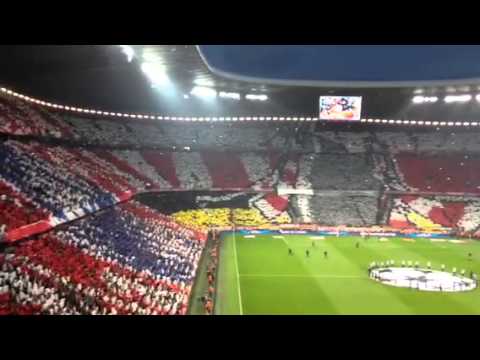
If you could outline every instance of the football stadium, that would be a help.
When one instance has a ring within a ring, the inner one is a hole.
[[[478,63],[480,47],[476,45],[375,46],[191,45],[20,45],[2,47],[1,67],[11,69],[0,81],[0,315],[480,315],[480,231],[480,95]],[[363,55],[369,62],[357,61]]]

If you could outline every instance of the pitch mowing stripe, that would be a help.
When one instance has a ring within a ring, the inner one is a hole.
[[[234,251],[235,264],[237,279],[237,288],[239,301],[240,309],[240,315],[243,315],[243,305],[241,296],[240,281],[240,276],[238,266],[237,252],[236,245],[236,241],[235,230],[233,231]]]
[[[344,275],[346,276],[338,275],[306,275],[286,274],[242,274],[239,276],[244,277],[283,277],[304,278],[317,278],[348,279],[366,279],[371,280],[367,277],[363,276],[357,276],[351,275],[353,276]]]

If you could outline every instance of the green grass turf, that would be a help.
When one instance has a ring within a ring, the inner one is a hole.
[[[270,235],[257,235],[253,238],[246,238],[238,234],[224,236],[220,257],[217,296],[215,308],[215,314],[480,314],[480,290],[456,293],[423,292],[411,289],[388,286],[374,281],[368,277],[367,268],[372,261],[394,260],[398,265],[403,260],[419,261],[421,266],[430,261],[434,269],[440,269],[440,264],[445,264],[448,271],[455,267],[480,274],[480,242],[473,241],[466,244],[436,243],[428,239],[416,239],[414,243],[405,241],[400,238],[391,238],[385,243],[376,238],[365,239],[354,237],[328,237],[324,240],[312,240],[311,235],[284,235],[284,240]],[[288,256],[288,247],[293,248],[294,256]],[[305,256],[305,249],[310,249],[310,259]],[[323,257],[324,250],[328,251],[328,260]],[[473,260],[468,259],[468,252],[473,253]],[[355,247],[356,242],[360,242],[360,249]],[[312,248],[312,241],[317,245]]]

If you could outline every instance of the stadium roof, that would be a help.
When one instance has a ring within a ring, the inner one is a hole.
[[[417,84],[384,87],[371,81],[356,83],[361,66],[355,66],[356,59],[344,60],[343,64],[334,59],[346,49],[333,51],[331,47],[313,46],[210,46],[176,45],[18,45],[1,47],[2,55],[0,61],[3,71],[2,85],[18,92],[44,100],[72,106],[87,107],[119,112],[147,112],[183,116],[220,116],[224,115],[243,116],[287,116],[291,115],[308,116],[318,116],[318,96],[328,94],[359,95],[364,97],[364,115],[371,117],[402,117],[410,111],[411,99],[416,93],[428,94],[459,93],[478,90],[473,80],[451,85],[444,83],[437,86],[424,87]],[[222,97],[208,100],[208,92],[191,93],[195,87],[212,88]],[[379,61],[389,61],[372,53],[359,64],[372,63],[378,67]],[[246,100],[246,94],[268,97],[266,101]],[[321,67],[315,66],[322,49],[324,57],[331,55],[328,61],[324,59]],[[394,64],[381,70],[388,74],[400,64]],[[339,63],[336,73],[326,66],[330,64]],[[327,82],[317,80],[329,70]],[[329,81],[335,78],[340,79],[336,84]],[[414,70],[412,61],[407,69]],[[470,52],[476,50],[479,46],[472,46]],[[447,114],[443,109],[439,116]],[[472,55],[465,50],[463,54]],[[421,69],[429,68],[423,64]],[[444,69],[439,65],[437,71]],[[283,70],[285,75],[278,75]]]
[[[212,72],[235,80],[254,81],[270,84],[293,86],[336,87],[400,87],[460,85],[480,83],[480,46],[476,45],[220,45],[210,45],[208,46],[199,46],[199,51]]]

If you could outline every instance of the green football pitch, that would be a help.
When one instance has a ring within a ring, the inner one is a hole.
[[[480,314],[480,290],[453,293],[421,291],[384,285],[369,278],[367,269],[370,263],[392,260],[398,265],[403,261],[418,261],[423,268],[430,261],[433,269],[440,269],[441,264],[445,264],[448,271],[454,268],[480,273],[480,242],[469,241],[465,243],[437,242],[423,238],[410,241],[400,238],[390,238],[386,241],[376,237],[365,239],[358,237],[326,237],[322,239],[309,235],[256,235],[248,237],[236,233],[224,235],[221,244],[215,310],[215,314],[241,314],[245,315],[268,314]],[[324,259],[324,251],[328,251],[328,258]],[[293,255],[289,255],[288,248],[293,249]],[[307,248],[310,252],[310,257],[306,257]],[[469,259],[470,251],[473,256]]]

